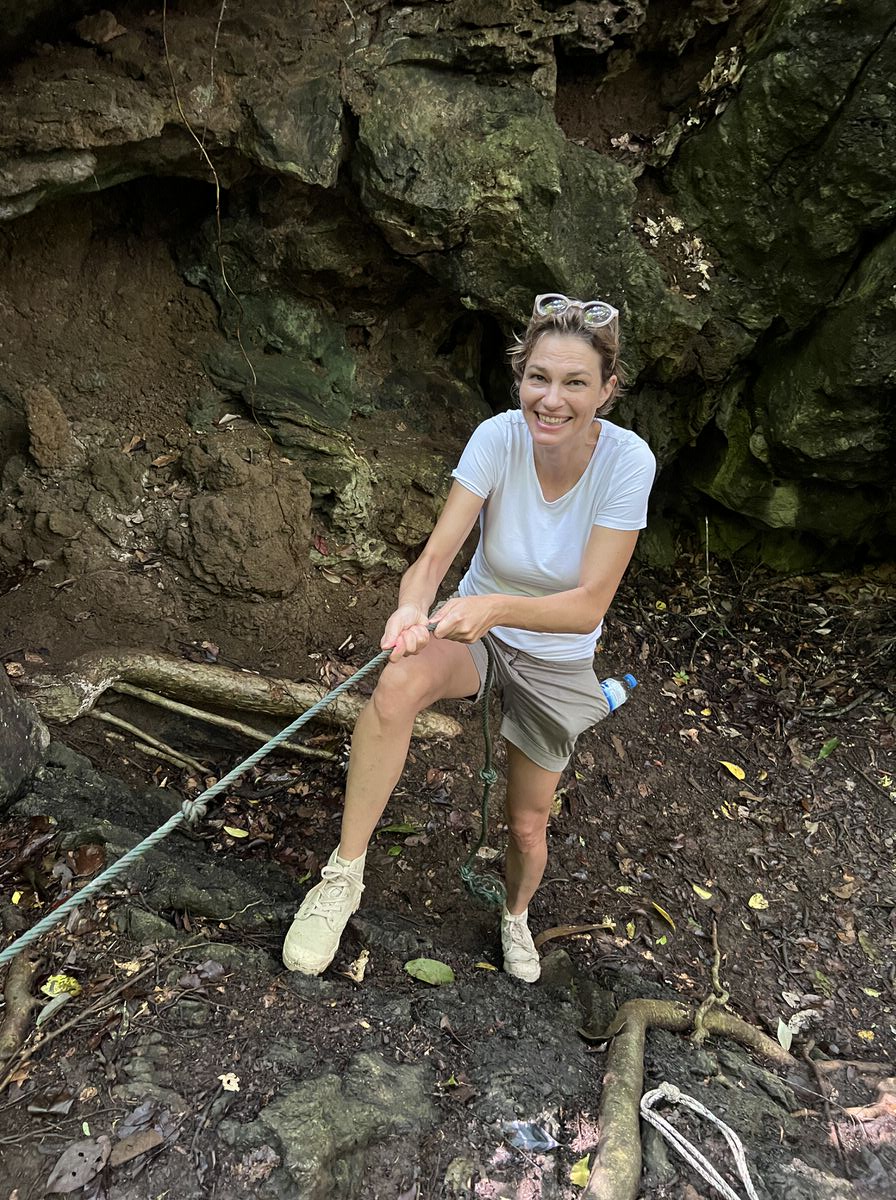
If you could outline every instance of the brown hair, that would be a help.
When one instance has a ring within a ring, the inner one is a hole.
[[[617,383],[608,399],[597,412],[597,416],[605,415],[611,411],[625,386],[625,367],[621,360],[618,320],[614,319],[608,325],[597,328],[586,327],[582,310],[576,307],[569,307],[562,314],[533,315],[523,335],[516,337],[507,350],[515,380],[514,390],[517,394],[528,361],[539,339],[545,334],[577,337],[592,347],[600,357],[603,380],[605,382],[614,374],[617,378]]]

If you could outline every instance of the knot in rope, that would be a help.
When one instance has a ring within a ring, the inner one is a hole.
[[[180,807],[185,821],[192,824],[206,816],[208,809],[206,801],[202,796],[193,799],[185,799]]]
[[[73,910],[93,896],[98,894],[171,833],[185,823],[207,815],[207,802],[225,790],[350,687],[383,664],[392,652],[390,648],[379,652],[362,667],[297,717],[288,725],[198,796],[185,800],[166,822],[129,850],[88,883],[59,905],[13,942],[0,951],[0,968],[65,919]]]
[[[465,864],[460,868],[460,874],[469,894],[474,898],[490,906],[500,907],[506,902],[506,892],[503,882],[491,873],[478,873]]]
[[[640,1103],[640,1111],[643,1119],[655,1127],[685,1161],[726,1200],[742,1200],[741,1195],[731,1187],[714,1166],[683,1134],[653,1108],[654,1104],[662,1100],[688,1108],[713,1124],[721,1133],[731,1152],[739,1178],[745,1188],[747,1200],[760,1200],[752,1182],[743,1145],[736,1133],[696,1099],[684,1093],[676,1086],[665,1081],[656,1088],[643,1094]]]
[[[496,783],[498,778],[498,773],[493,767],[483,767],[478,774],[481,780],[490,787]]]

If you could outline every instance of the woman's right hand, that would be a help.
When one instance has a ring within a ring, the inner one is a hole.
[[[409,603],[400,605],[387,621],[380,645],[382,649],[394,648],[389,661],[394,662],[405,656],[416,654],[428,644],[431,635],[428,629],[428,614],[416,604]]]

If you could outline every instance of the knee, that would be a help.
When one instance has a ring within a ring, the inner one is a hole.
[[[508,821],[508,829],[509,835],[518,851],[523,854],[539,850],[546,844],[546,822],[539,817],[515,817],[511,816]]]
[[[402,659],[395,663],[389,663],[383,671],[372,696],[372,703],[380,719],[387,723],[415,718],[427,706],[429,689],[425,673],[413,659]]]

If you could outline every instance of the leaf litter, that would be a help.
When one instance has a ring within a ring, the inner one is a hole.
[[[707,993],[712,956],[707,913],[718,919],[721,972],[735,1011],[773,1034],[786,1026],[794,1052],[816,1039],[819,1053],[852,1058],[893,1054],[892,801],[881,781],[896,777],[893,726],[886,711],[884,632],[893,589],[872,577],[797,577],[783,581],[757,571],[744,578],[715,564],[707,587],[700,560],[661,580],[636,573],[619,598],[603,642],[597,670],[610,675],[642,663],[640,696],[605,725],[580,740],[573,782],[552,825],[549,880],[532,905],[532,931],[615,922],[565,944],[579,971],[615,964],[656,985],[673,980],[682,997],[697,1000]],[[418,745],[373,853],[381,889],[380,904],[416,922],[439,919],[437,944],[458,981],[493,980],[486,923],[453,890],[459,850],[474,830],[480,741],[473,721],[468,737],[449,748]],[[327,858],[343,780],[333,768],[271,761],[221,800],[220,824],[196,829],[210,856],[287,867],[306,887]],[[27,914],[69,894],[74,879],[52,869],[63,858],[50,827],[0,828],[0,884]],[[86,1004],[123,977],[110,955],[102,959],[107,909],[77,916],[60,970],[81,982]],[[241,986],[239,979],[207,976],[195,967],[154,993],[137,982],[125,1004],[129,1022],[148,1001],[164,1010],[184,984],[207,997]],[[325,1020],[304,1031],[331,1055],[365,1032],[356,1012],[340,1016],[340,999]],[[229,1069],[229,1043],[209,1031],[205,1089]],[[281,1010],[276,988],[253,1009],[248,995],[234,992],[230,1004],[243,1016]],[[230,932],[193,914],[170,915],[174,931],[205,929],[218,938]],[[403,960],[377,955],[377,986],[397,988]],[[110,1016],[93,1049],[61,1038],[57,1048],[102,1059],[101,1047],[115,1024]],[[208,1096],[187,1073],[179,1085],[195,1099],[194,1129]],[[79,1114],[95,1132],[104,1130],[99,1093]],[[247,1179],[263,1176],[277,1159],[272,1152],[240,1167]],[[462,1040],[475,1056],[483,1032],[461,1029]],[[379,1036],[384,1018],[365,1008],[369,1036]],[[820,615],[807,609],[813,596],[831,619],[818,634]],[[166,770],[169,790],[185,784],[189,773]],[[356,941],[335,964],[345,970],[359,951]],[[54,1056],[47,1053],[34,1078],[52,1075]],[[245,1094],[256,1086],[251,1072],[236,1068]],[[222,822],[252,835],[227,841]],[[136,952],[118,945],[113,954],[123,964]],[[402,856],[388,858],[389,840],[401,841]],[[749,909],[754,896],[772,899],[766,908]],[[340,980],[359,1000],[371,993]],[[831,715],[871,691],[843,717]],[[443,788],[452,798],[443,808],[434,797]],[[459,1064],[442,1077],[467,1078]],[[696,729],[697,739],[676,736],[681,728]],[[404,986],[429,995],[407,977]],[[565,1178],[578,1159],[565,1159]]]

